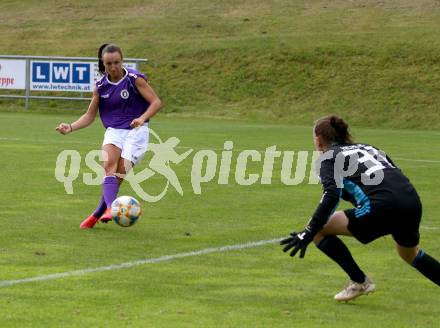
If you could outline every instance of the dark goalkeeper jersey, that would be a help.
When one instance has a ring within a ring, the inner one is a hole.
[[[329,150],[321,155],[316,164],[316,168],[323,187],[323,196],[310,222],[310,226],[314,229],[320,230],[337,207],[341,198],[352,203],[356,207],[355,216],[360,217],[377,210],[402,209],[412,206],[414,197],[418,198],[416,191],[406,176],[394,164],[391,159],[378,149],[366,144],[334,144]]]

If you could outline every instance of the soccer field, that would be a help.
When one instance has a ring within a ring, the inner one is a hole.
[[[0,245],[0,327],[319,327],[433,327],[439,324],[439,289],[398,258],[391,237],[382,238],[365,247],[349,237],[344,239],[361,266],[377,285],[377,292],[349,303],[336,304],[332,297],[348,282],[343,272],[311,244],[304,259],[291,258],[282,252],[276,240],[295,229],[301,229],[314,210],[321,194],[320,185],[308,184],[311,169],[308,164],[304,182],[290,186],[283,184],[280,177],[282,158],[276,158],[270,184],[239,185],[234,178],[238,155],[244,150],[255,150],[264,155],[266,148],[275,145],[279,151],[312,151],[311,126],[300,126],[159,116],[150,125],[163,141],[171,137],[179,137],[178,154],[193,148],[192,152],[182,163],[170,165],[181,183],[183,196],[170,186],[164,197],[156,203],[141,201],[144,213],[138,223],[130,228],[121,228],[112,223],[97,225],[93,230],[81,231],[78,224],[95,208],[100,196],[100,186],[83,184],[83,173],[94,173],[85,163],[85,157],[90,150],[99,149],[104,131],[98,120],[89,128],[63,137],[53,130],[60,121],[70,122],[80,114],[4,113],[0,113],[0,151],[2,155],[0,228],[2,239]],[[418,189],[424,205],[424,214],[421,229],[421,247],[436,258],[440,258],[440,237],[438,171],[440,167],[440,133],[430,131],[366,129],[354,126],[353,131],[356,140],[368,142],[382,148],[408,176]],[[73,183],[73,194],[67,194],[62,183],[55,178],[56,159],[63,150],[77,150],[82,158],[78,177]],[[195,155],[204,149],[217,153],[217,169],[213,179],[201,184],[201,194],[194,193],[191,174]],[[228,184],[218,184],[220,161],[225,141],[233,141],[232,162]],[[156,174],[141,185],[150,194],[159,193],[164,187],[167,179]],[[256,161],[248,164],[246,173],[262,175],[263,161]],[[125,183],[119,193],[137,196],[130,185]],[[148,157],[136,169],[147,168]]]

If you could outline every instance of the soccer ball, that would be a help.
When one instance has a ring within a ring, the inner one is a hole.
[[[114,200],[111,206],[111,213],[113,221],[117,224],[122,227],[127,227],[131,226],[135,224],[139,218],[141,214],[141,207],[139,202],[134,198],[130,196],[120,196]]]

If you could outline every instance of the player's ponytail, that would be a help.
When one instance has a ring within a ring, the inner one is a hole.
[[[101,74],[103,74],[105,73],[105,69],[102,58],[102,54],[103,50],[108,44],[105,44],[101,45],[98,51],[98,69]]]
[[[330,118],[330,122],[331,126],[335,129],[336,134],[335,137],[335,141],[342,143],[352,143],[352,138],[349,132],[349,127],[347,123],[343,121],[344,120],[336,116],[331,116]]]
[[[120,55],[122,60],[123,57],[121,48],[113,44],[104,44],[100,46],[98,52],[98,69],[101,74],[104,74],[105,72],[105,68],[102,57],[104,53],[109,53],[118,52]]]
[[[351,134],[350,133],[348,124],[341,118],[333,115],[331,116],[324,117],[316,121],[314,131],[316,136],[320,137],[324,143],[328,144],[337,143],[344,144],[348,144],[353,143]]]

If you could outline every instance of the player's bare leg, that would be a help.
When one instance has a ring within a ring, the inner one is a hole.
[[[418,247],[419,246],[411,247],[405,247],[400,245],[396,242],[396,248],[399,255],[404,261],[411,265],[415,268],[426,277],[436,284],[440,286],[440,263]]]
[[[412,263],[416,257],[419,250],[418,246],[414,247],[408,247],[400,246],[400,245],[396,243],[396,249],[399,255],[403,260],[409,264],[413,264]]]

